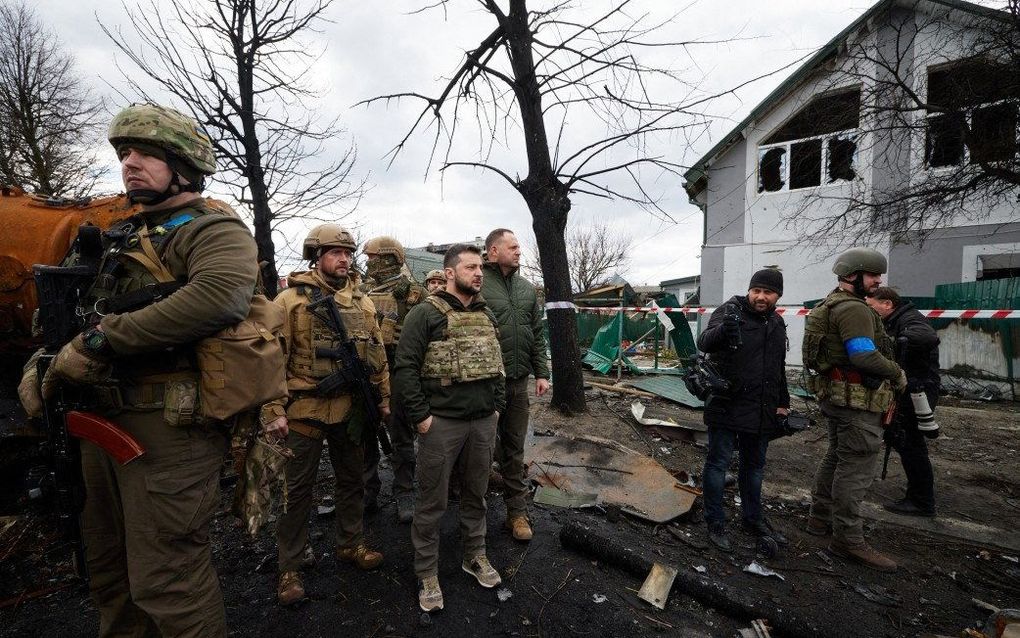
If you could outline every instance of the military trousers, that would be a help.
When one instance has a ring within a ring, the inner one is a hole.
[[[439,533],[440,522],[447,507],[450,475],[459,454],[463,454],[463,475],[460,505],[460,525],[464,558],[485,554],[486,516],[486,494],[495,441],[497,419],[494,413],[486,417],[470,420],[456,419],[434,415],[429,432],[419,435],[416,474],[419,492],[416,501],[411,533],[414,550],[414,570],[419,579],[438,574]]]
[[[852,546],[863,542],[863,524],[860,514],[860,506],[875,477],[883,439],[882,414],[838,406],[823,400],[819,406],[828,423],[828,448],[817,470],[810,514],[813,518],[832,523],[833,538]]]
[[[165,423],[162,409],[121,412],[109,417],[141,443],[146,455],[121,467],[100,448],[83,440],[81,445],[83,474],[86,490],[83,524],[90,592],[100,614],[99,636],[132,636],[218,637],[226,635],[224,606],[219,581],[212,564],[209,524],[220,503],[219,472],[228,443],[222,424],[174,428]]]
[[[525,480],[524,448],[529,422],[529,397],[528,393],[530,377],[526,376],[519,379],[506,380],[506,412],[501,414],[498,423],[495,457],[505,484],[504,495],[508,518],[520,515],[527,515],[527,502],[528,490]]]
[[[363,540],[363,499],[364,489],[362,478],[364,448],[361,442],[352,441],[348,435],[346,422],[322,429],[323,438],[307,436],[292,429],[287,436],[287,445],[295,455],[284,467],[287,486],[287,511],[281,515],[277,527],[279,572],[299,570],[303,550],[308,542],[309,517],[313,502],[313,493],[317,478],[323,443],[327,445],[335,480],[335,536],[337,549],[357,547]]]
[[[402,404],[394,397],[390,398],[391,415],[385,420],[385,426],[394,452],[390,458],[394,473],[392,489],[393,496],[412,495],[415,469],[414,426],[410,424]],[[374,502],[378,498],[381,488],[381,481],[379,475],[379,463],[381,459],[380,447],[377,438],[372,438],[365,443],[364,482],[366,503]]]

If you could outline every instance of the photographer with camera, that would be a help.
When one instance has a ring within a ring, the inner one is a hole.
[[[881,318],[886,331],[896,344],[896,360],[907,376],[907,390],[898,397],[894,422],[885,431],[887,445],[898,452],[907,480],[905,498],[885,506],[889,511],[912,516],[932,517],[936,516],[933,472],[925,438],[937,439],[939,432],[934,413],[940,387],[938,337],[934,329],[912,303],[904,301],[896,291],[888,287],[879,287],[866,298],[866,302]]]
[[[698,338],[698,349],[709,354],[709,360],[729,386],[728,392],[717,388],[708,394],[704,412],[704,420],[709,429],[708,451],[703,474],[704,507],[709,539],[718,548],[728,552],[733,549],[727,534],[723,498],[725,476],[735,448],[740,452],[738,481],[744,529],[757,536],[769,536],[781,545],[787,540],[765,518],[762,511],[761,489],[768,443],[782,429],[789,412],[790,400],[785,373],[787,343],[785,322],[774,310],[783,290],[783,274],[776,269],[763,269],[752,275],[747,296],[735,296],[714,311],[706,328]]]

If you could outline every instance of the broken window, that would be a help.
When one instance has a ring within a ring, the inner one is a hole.
[[[1017,127],[1020,96],[1020,74],[1012,66],[979,59],[971,59],[950,66],[928,71],[928,126],[925,159],[929,167],[958,166],[962,164],[1011,160],[1018,151]]]
[[[853,138],[834,137],[828,140],[828,169],[829,183],[838,180],[853,180],[856,176],[855,166],[857,149],[856,142]]]
[[[813,187],[842,180],[853,180],[856,176],[857,141],[853,133],[859,126],[860,102],[860,89],[855,88],[816,97],[762,142],[759,152],[759,193]]]
[[[786,149],[780,147],[761,151],[759,157],[759,185],[758,192],[773,192],[781,190],[785,184],[784,176],[786,172]]]

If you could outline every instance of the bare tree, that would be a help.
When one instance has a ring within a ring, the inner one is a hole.
[[[320,122],[313,103],[319,95],[310,82],[311,66],[320,53],[308,42],[333,0],[288,1],[261,0],[183,0],[169,4],[153,2],[128,10],[128,20],[140,43],[134,48],[120,29],[104,31],[141,72],[144,87],[137,73],[122,71],[135,93],[155,102],[145,86],[154,85],[186,107],[210,133],[222,168],[214,179],[228,187],[240,204],[249,205],[267,292],[275,296],[278,278],[273,231],[290,218],[336,221],[348,215],[358,203],[365,183],[351,179],[356,153],[352,145],[335,154],[331,145],[343,134],[337,119]]]
[[[572,227],[567,230],[566,244],[571,288],[574,293],[583,292],[607,281],[612,274],[624,274],[628,265],[633,241],[632,237],[625,233],[615,233],[605,224],[598,221]],[[526,258],[522,263],[523,275],[534,281],[543,281],[542,270],[537,244],[530,242],[526,249]]]
[[[841,170],[850,183],[846,189],[818,192],[792,211],[786,222],[805,239],[891,237],[895,241],[920,244],[936,229],[986,219],[995,208],[1015,211],[1011,221],[1020,221],[1020,145],[1018,139],[1020,92],[1020,0],[1004,0],[1001,10],[972,6],[967,10],[918,1],[912,5],[889,3],[874,33],[863,31],[848,38],[842,69],[832,75],[832,90],[853,93],[852,107],[859,110],[859,121],[827,128],[852,127],[858,129]],[[847,111],[827,112],[821,109],[811,115],[819,125],[846,118]],[[851,161],[870,156],[870,165],[851,166]],[[871,170],[871,180],[854,179]],[[798,170],[796,158],[791,157],[790,171]],[[831,163],[822,169],[831,175],[835,166]]]
[[[654,185],[680,181],[680,165],[654,149],[659,142],[670,142],[669,152],[679,153],[705,122],[700,109],[709,98],[684,81],[680,71],[642,57],[678,59],[687,55],[692,43],[658,40],[661,28],[671,20],[652,22],[636,0],[621,0],[597,5],[606,9],[598,16],[578,3],[554,2],[532,11],[527,0],[471,0],[464,8],[478,7],[490,17],[492,27],[462,59],[435,93],[403,92],[376,97],[364,102],[410,100],[422,103],[418,118],[392,151],[394,158],[414,134],[431,129],[435,139],[428,165],[442,171],[457,165],[482,169],[506,182],[524,198],[532,217],[549,302],[570,302],[572,290],[565,233],[573,196],[582,195],[621,199],[644,207],[652,213],[669,220]],[[554,386],[552,405],[566,412],[583,411],[585,402],[575,319],[569,305],[548,307]],[[491,151],[496,147],[523,148],[528,172],[522,176],[495,164]],[[468,160],[452,158],[453,143],[464,126],[472,127],[482,141],[478,155]],[[420,10],[450,10],[456,0],[436,0]],[[663,89],[683,97],[667,99],[655,96]]]
[[[103,172],[94,151],[103,125],[101,120],[102,102],[94,97],[76,71],[73,57],[62,50],[56,36],[45,28],[32,9],[22,2],[0,0],[0,181],[48,196],[80,197],[89,193]]]

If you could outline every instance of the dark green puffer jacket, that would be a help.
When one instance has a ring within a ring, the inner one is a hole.
[[[483,268],[484,274],[482,292],[488,306],[495,316],[499,325],[501,346],[507,379],[519,379],[532,374],[537,378],[549,379],[550,375],[546,353],[546,343],[541,321],[543,314],[533,285],[519,275],[516,269],[504,278],[498,264],[486,263]]]

